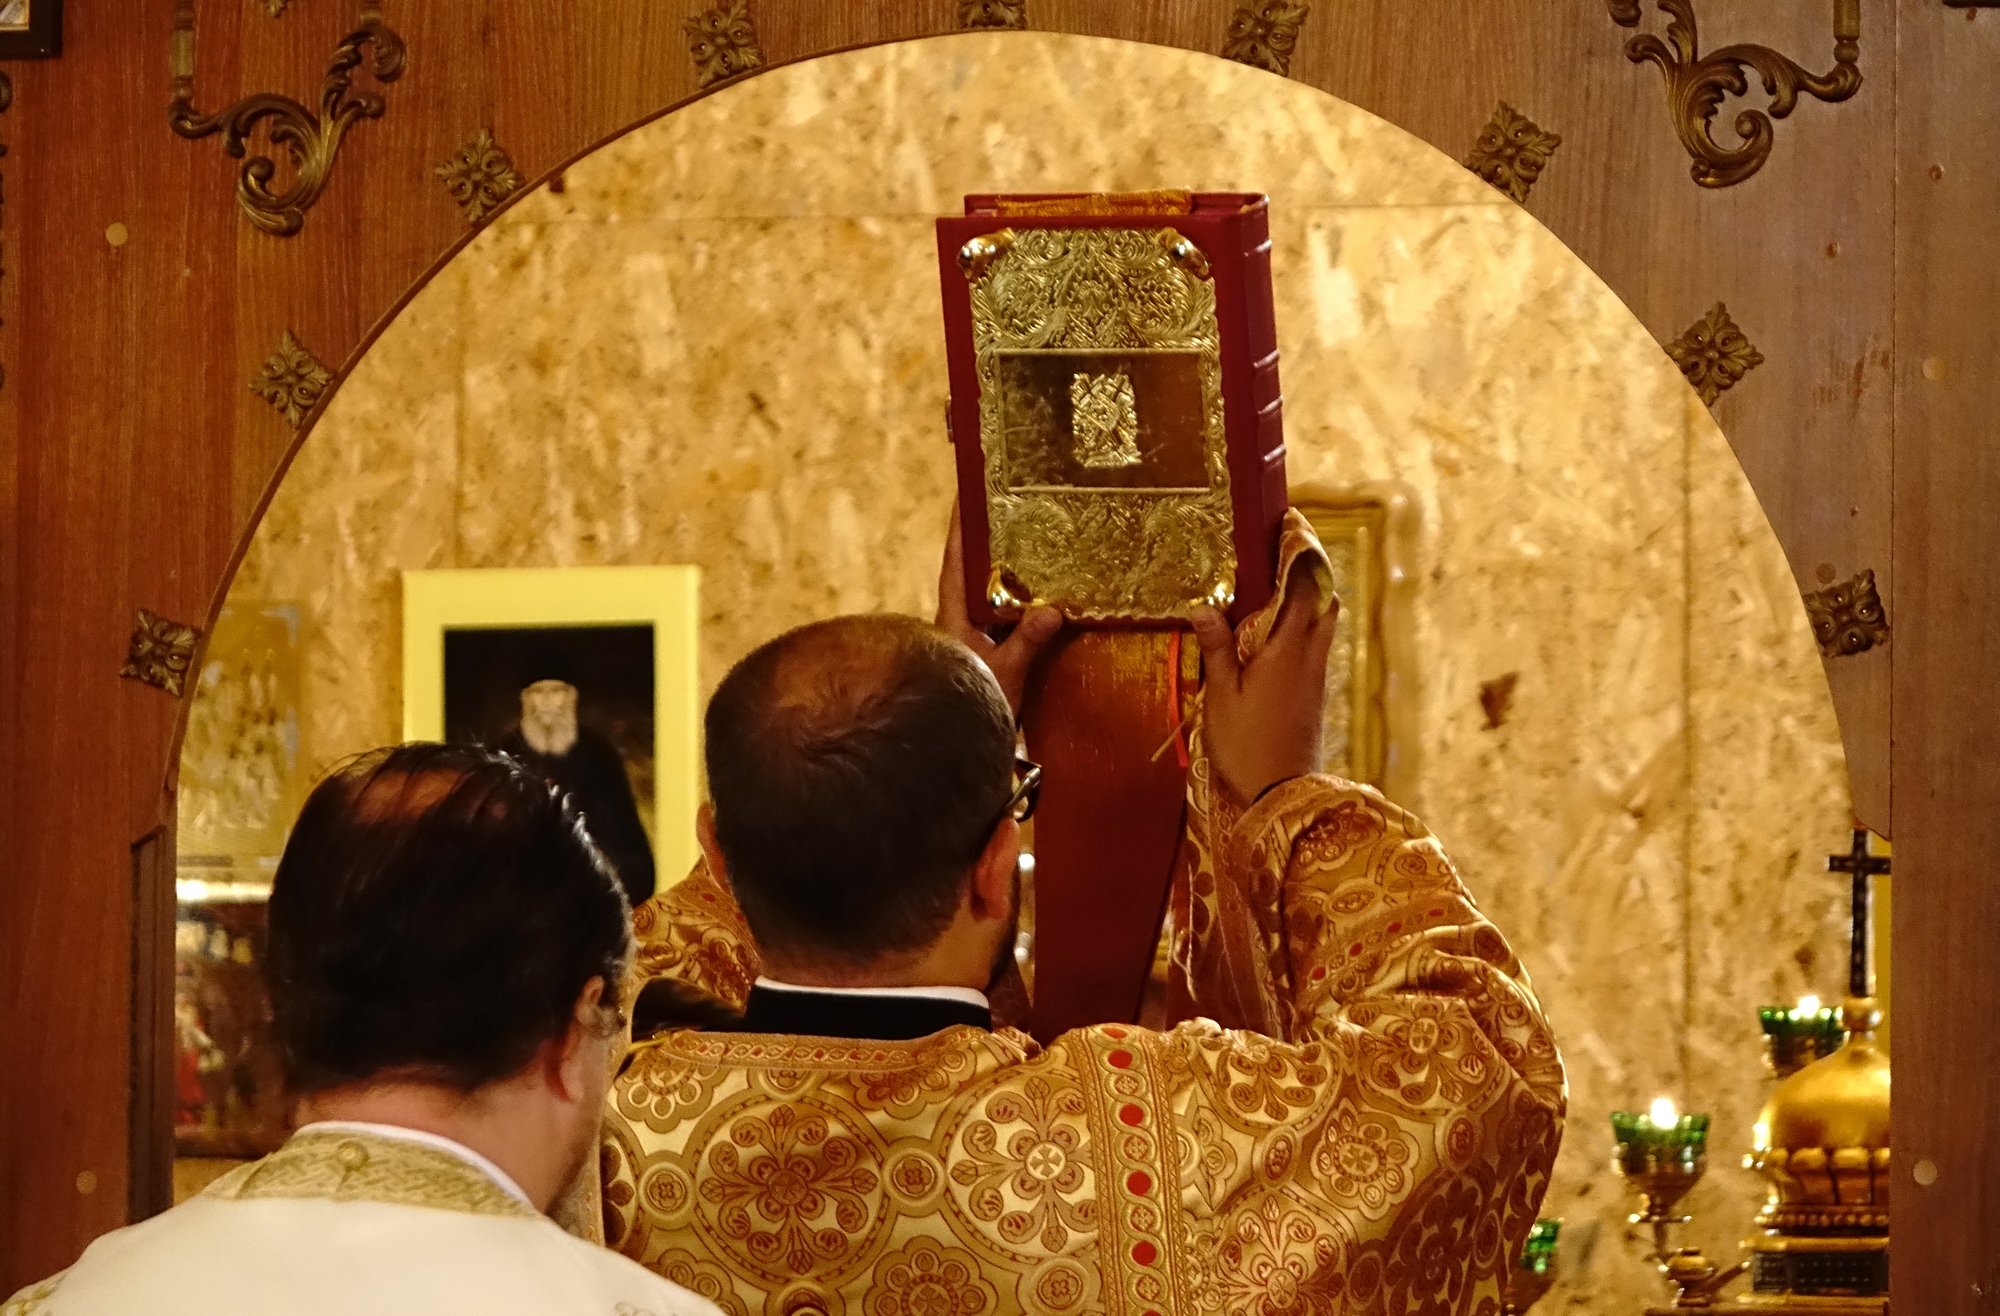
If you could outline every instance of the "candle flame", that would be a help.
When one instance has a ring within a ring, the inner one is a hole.
[[[1813,994],[1808,994],[1801,997],[1797,1004],[1795,1013],[1802,1016],[1815,1016],[1822,1010],[1822,1003],[1819,997]]]
[[[1655,1099],[1651,1104],[1649,1118],[1656,1128],[1673,1129],[1678,1127],[1679,1115],[1674,1102],[1668,1097],[1662,1096]]]

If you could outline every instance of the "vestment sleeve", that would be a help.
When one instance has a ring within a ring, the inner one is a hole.
[[[1365,786],[1321,774],[1280,783],[1245,811],[1228,799],[1206,754],[1203,716],[1197,712],[1191,735],[1187,839],[1177,900],[1183,929],[1174,953],[1197,1013],[1277,1038],[1304,1042],[1368,1002],[1410,995],[1459,999],[1471,1007],[1483,1033],[1532,1083],[1562,1085],[1554,1048],[1523,968],[1497,929],[1480,914],[1438,842],[1415,817]],[[1323,552],[1301,515],[1288,511],[1281,543],[1279,581],[1296,588],[1309,577],[1294,566],[1313,566],[1319,587],[1331,593]],[[1239,627],[1239,652],[1247,664],[1265,644],[1284,598],[1280,595]]]
[[[1201,1161],[1232,1169],[1182,1186],[1195,1213],[1215,1213],[1217,1247],[1250,1246],[1286,1212],[1303,1212],[1299,1227],[1338,1240],[1310,1281],[1353,1286],[1350,1296],[1390,1310],[1470,1311],[1494,1299],[1544,1195],[1559,1143],[1567,1090],[1554,1039],[1522,965],[1498,929],[1480,912],[1439,843],[1414,816],[1365,786],[1322,774],[1282,782],[1245,810],[1232,806],[1213,777],[1197,724],[1192,744],[1187,842],[1178,900],[1184,926],[1174,950],[1196,1012],[1244,1032],[1196,1021],[1161,1036],[1163,1070],[1184,1075],[1173,1100],[1178,1122],[1199,1144]],[[1238,633],[1246,661],[1262,645],[1278,606],[1275,602]],[[1284,561],[1318,549],[1302,526],[1288,526]],[[1259,1175],[1290,1181],[1283,1204],[1261,1190]],[[1425,1262],[1426,1249],[1445,1237],[1459,1241]],[[1391,1291],[1394,1276],[1419,1283]]]

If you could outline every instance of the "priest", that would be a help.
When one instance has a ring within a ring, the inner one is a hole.
[[[630,952],[626,901],[563,794],[507,756],[467,745],[407,745],[348,763],[313,790],[290,837],[273,881],[265,963],[273,1021],[301,1126],[277,1153],[239,1168],[171,1211],[97,1239],[73,1267],[0,1303],[0,1316],[229,1316],[439,1316],[717,1316],[710,1304],[562,1230],[545,1213],[590,1159],[612,1060],[625,1044],[616,998]]]
[[[1034,803],[1037,772],[1015,762],[1014,698],[1028,658],[1053,627],[1034,613],[996,650],[947,605],[940,630],[889,616],[843,618],[779,636],[724,679],[706,714],[709,801],[698,816],[703,864],[640,911],[638,973],[741,1017],[665,1032],[638,1047],[613,1088],[600,1160],[606,1239],[612,1246],[737,1316],[1000,1316],[1012,1313],[1483,1313],[1496,1311],[1509,1267],[1541,1203],[1560,1135],[1566,1088],[1554,1041],[1522,967],[1422,824],[1374,790],[1313,772],[1336,605],[1322,553],[1296,512],[1287,518],[1276,599],[1234,633],[1216,612],[1197,618],[1207,683],[1192,737],[1185,858],[1175,894],[1191,935],[1174,949],[1199,1009],[1261,1032],[1194,1018],[1162,1033],[1117,1023],[1071,1031],[1044,1048],[995,1017],[987,990],[1013,947],[1019,824]],[[958,578],[948,560],[942,598],[952,600]]]

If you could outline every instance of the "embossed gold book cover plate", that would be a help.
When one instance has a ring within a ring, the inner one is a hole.
[[[1243,615],[1266,599],[1285,489],[1265,197],[1257,195],[1160,191],[1147,193],[967,198],[965,215],[940,219],[938,229],[970,614],[985,625],[1011,620],[1032,602],[1051,602],[1073,620],[1106,624],[1173,624],[1203,602]]]

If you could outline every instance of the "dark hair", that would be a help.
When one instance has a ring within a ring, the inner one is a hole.
[[[536,774],[501,753],[468,745],[413,744],[371,752],[339,767],[312,791],[286,844],[271,891],[266,969],[275,1032],[293,1089],[307,1093],[387,1075],[439,1082],[467,1091],[522,1070],[541,1044],[570,1028],[578,997],[592,977],[604,978],[606,1003],[615,1007],[630,949],[629,912],[623,892],[565,796]]]
[[[752,652],[725,677],[706,710],[706,764],[717,838],[735,894],[761,950],[807,961],[854,965],[929,946],[945,931],[962,896],[967,872],[996,826],[1010,791],[1015,733],[1012,715],[993,677],[969,649],[917,619],[883,614],[840,618],[795,629]]]

